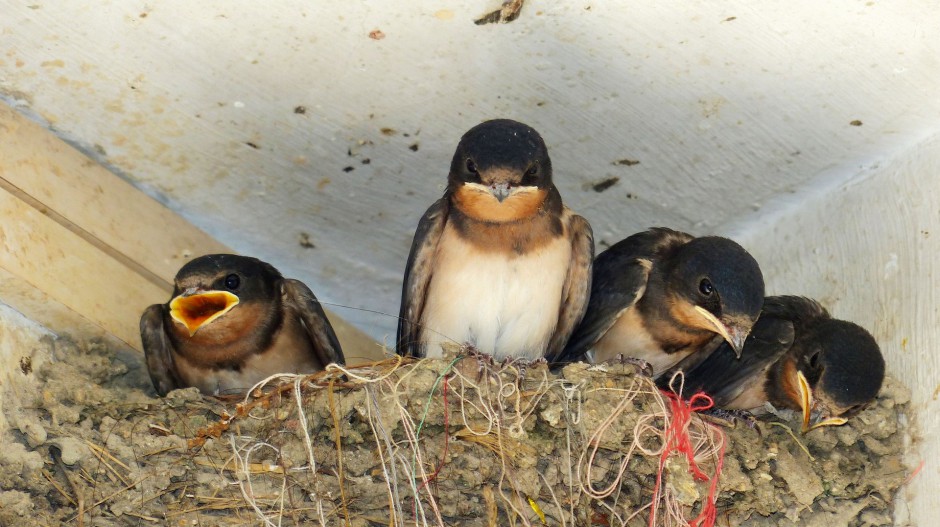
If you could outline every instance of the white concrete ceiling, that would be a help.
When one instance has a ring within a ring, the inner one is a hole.
[[[271,261],[287,275],[306,280],[322,300],[397,315],[402,271],[416,222],[427,206],[441,195],[452,151],[463,131],[484,119],[508,116],[534,125],[548,142],[564,202],[592,221],[599,248],[650,225],[665,225],[699,234],[736,231],[809,188],[851,178],[940,128],[940,3],[923,1],[653,2],[528,0],[516,22],[478,27],[472,21],[496,5],[471,1],[326,1],[238,2],[173,0],[158,2],[0,0],[0,95],[238,251]],[[394,333],[394,317],[334,308],[378,338]],[[595,185],[617,181],[600,193]]]

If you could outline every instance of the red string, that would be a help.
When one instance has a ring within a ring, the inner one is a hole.
[[[417,507],[418,493],[426,486],[436,478],[443,467],[444,463],[446,459],[449,441],[449,435],[448,431],[449,417],[447,397],[449,375],[443,378],[443,386],[442,390],[443,402],[444,438],[444,446],[441,460],[433,473],[418,487],[413,500],[412,513],[413,517],[417,518]]]
[[[662,390],[663,394],[669,402],[672,419],[670,426],[665,431],[666,443],[660,459],[656,482],[654,489],[649,522],[650,527],[654,527],[659,501],[665,463],[669,456],[676,452],[684,453],[688,462],[690,471],[697,480],[704,481],[711,480],[709,492],[701,513],[689,523],[690,527],[714,527],[717,515],[716,502],[717,486],[723,465],[724,453],[724,440],[721,445],[714,475],[710,477],[700,469],[694,459],[694,451],[688,431],[692,413],[707,410],[713,406],[713,400],[707,395],[701,392],[697,393],[687,400],[683,400],[674,392]],[[717,432],[723,434],[719,428],[713,427]]]
[[[722,431],[716,426],[709,423],[708,426],[712,427],[720,434],[722,434],[722,442],[720,447],[718,459],[716,463],[715,472],[710,484],[708,496],[701,513],[690,523],[690,527],[714,527],[717,517],[717,511],[716,502],[717,488],[723,466],[723,462],[725,453],[725,443]]]
[[[418,491],[422,490],[427,485],[436,478],[443,467],[446,459],[449,440],[448,426],[449,422],[448,417],[449,417],[447,396],[448,388],[448,382],[449,376],[445,376],[443,379],[443,387],[442,389],[443,405],[444,445],[441,460],[433,473],[418,487]]]
[[[916,468],[904,481],[901,486],[905,486],[913,480],[921,471],[924,467],[926,462],[923,459]]]

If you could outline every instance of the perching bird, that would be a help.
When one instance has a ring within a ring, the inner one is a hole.
[[[758,264],[748,252],[735,242],[722,237],[698,237],[664,228],[654,228],[633,235],[613,245],[596,258],[590,300],[585,316],[573,334],[563,353],[552,361],[559,364],[588,358],[594,362],[603,362],[621,356],[639,359],[649,364],[655,376],[689,355],[706,347],[718,336],[727,341],[739,355],[746,336],[759,315],[764,295],[764,282]]]
[[[868,331],[853,323],[832,318],[828,312],[814,300],[795,296],[778,296],[766,298],[763,312],[746,341],[742,357],[737,359],[729,345],[722,343],[711,353],[674,367],[684,373],[684,392],[686,396],[702,391],[712,397],[716,407],[734,410],[761,410],[767,402],[777,409],[789,409],[802,411],[804,432],[823,426],[840,425],[866,407],[876,397],[884,379],[885,363],[877,343]],[[658,381],[665,389],[672,372],[667,372]]]
[[[344,356],[332,327],[314,294],[300,281],[284,278],[273,266],[254,258],[227,254],[201,256],[185,264],[177,274],[172,299],[166,304],[151,305],[141,316],[140,328],[147,366],[156,391],[161,396],[174,389],[195,386],[206,394],[215,395],[245,392],[257,382],[275,373],[310,373],[321,370],[329,363],[344,364]]]
[[[539,134],[528,125],[500,118],[477,125],[462,136],[452,160],[446,192],[425,213],[417,228],[405,272],[396,347],[399,355],[441,356],[443,342],[466,344],[496,358],[540,358],[560,351],[585,311],[590,284],[593,238],[588,222],[564,206],[552,179],[552,167],[545,144]]]

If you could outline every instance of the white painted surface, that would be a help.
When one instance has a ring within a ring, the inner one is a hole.
[[[598,240],[610,243],[654,223],[703,234],[754,210],[776,195],[795,191],[822,172],[838,166],[852,170],[871,156],[905,145],[940,118],[940,5],[912,0],[885,3],[795,1],[768,6],[745,2],[550,2],[529,0],[517,22],[476,27],[471,20],[493,6],[473,1],[355,2],[105,2],[0,2],[0,91],[228,245],[272,261],[287,274],[303,279],[325,300],[397,314],[401,276],[412,232],[422,211],[442,192],[451,154],[462,132],[483,119],[499,116],[521,119],[540,129],[548,143],[564,200],[592,222]],[[337,310],[381,338],[395,331],[393,317]],[[622,178],[611,189],[597,194],[589,185],[610,177]],[[612,164],[624,158],[641,162],[633,166]],[[376,28],[386,35],[381,41],[368,38]],[[300,247],[303,232],[316,248]]]
[[[394,2],[189,2],[0,1],[0,94],[233,248],[269,260],[288,275],[305,280],[322,300],[397,314],[402,273],[416,220],[443,190],[450,157],[461,133],[484,118],[511,117],[533,124],[547,140],[564,201],[593,224],[597,241],[610,243],[650,225],[664,225],[696,233],[731,232],[753,247],[774,292],[802,292],[820,297],[836,314],[872,328],[886,350],[890,372],[912,382],[926,437],[937,437],[937,282],[940,193],[936,138],[940,116],[940,3],[914,0],[756,3],[740,0],[728,2],[528,1],[519,20],[507,25],[476,26],[470,21],[495,5],[466,0]],[[937,479],[939,443],[930,438],[923,448],[928,464],[913,486],[921,491],[911,507],[914,522],[925,526],[935,521]],[[395,332],[391,316],[336,309],[380,339]],[[620,181],[601,194],[590,186],[613,176]],[[385,39],[368,38],[378,28]],[[305,235],[316,248],[302,247]]]
[[[802,294],[819,299],[837,317],[854,321],[871,330],[886,358],[889,373],[903,380],[911,389],[921,438],[910,458],[915,465],[924,460],[924,469],[914,478],[897,513],[900,520],[910,519],[913,525],[935,525],[940,503],[940,427],[940,286],[937,279],[940,275],[940,133],[898,153],[884,156],[860,174],[842,182],[804,189],[797,195],[774,204],[775,213],[747,221],[729,233],[750,249],[762,266],[769,294]]]

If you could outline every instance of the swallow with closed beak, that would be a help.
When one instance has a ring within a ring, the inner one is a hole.
[[[631,357],[648,363],[655,377],[693,353],[706,348],[714,339],[724,339],[739,356],[745,339],[759,314],[764,295],[763,277],[757,262],[743,247],[729,239],[715,236],[699,237],[665,228],[653,228],[633,235],[613,245],[596,258],[590,299],[586,313],[564,350],[553,362],[562,363],[586,359],[599,363],[619,357]]]
[[[552,166],[545,143],[535,129],[513,120],[499,119],[478,124],[463,135],[453,156],[445,194],[426,211],[416,230],[405,272],[397,337],[397,353],[405,355],[440,357],[443,343],[469,344],[473,349],[500,359],[513,358],[537,359],[559,353],[587,307],[593,255],[593,234],[587,221],[567,208],[554,184]]]

